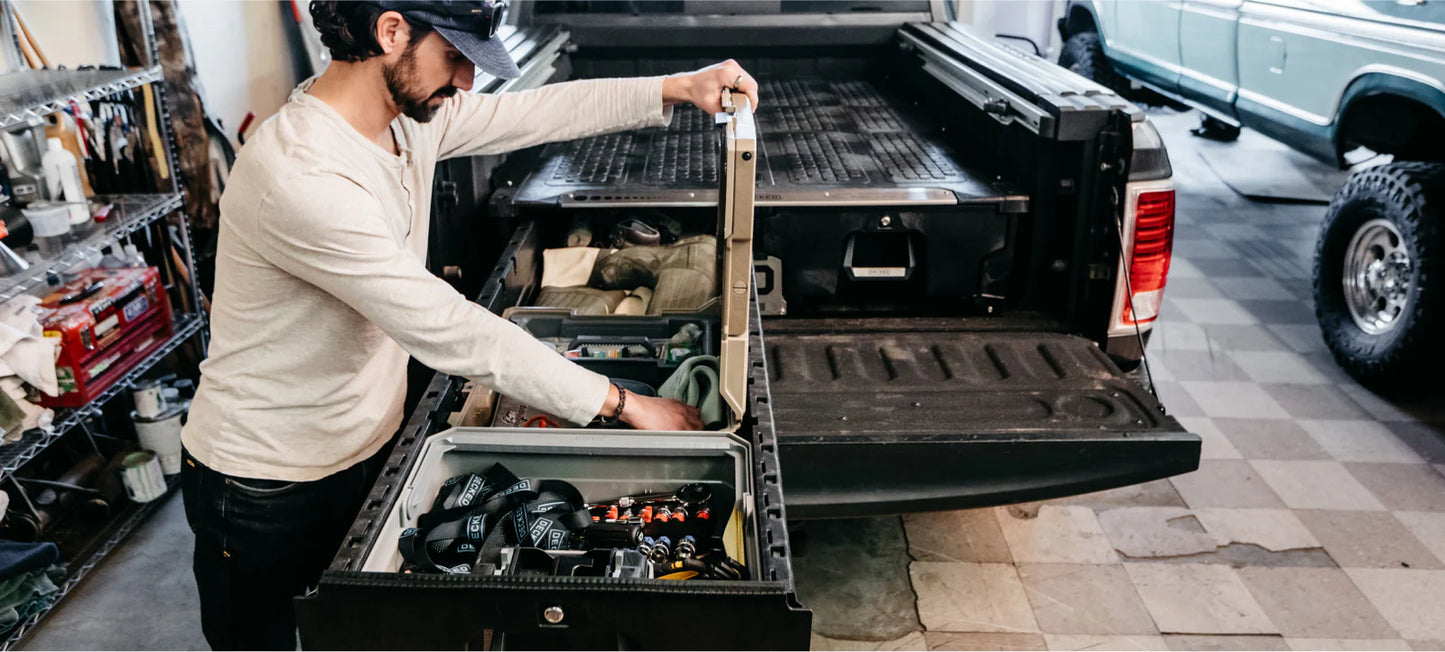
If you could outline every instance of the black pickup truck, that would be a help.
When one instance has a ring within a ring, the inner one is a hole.
[[[667,324],[695,319],[722,363],[722,393],[731,412],[726,427],[711,433],[637,433],[584,429],[450,428],[475,392],[460,378],[435,376],[400,435],[387,467],[317,592],[297,602],[305,647],[458,647],[493,631],[493,646],[806,647],[810,617],[793,592],[785,521],[980,507],[1096,491],[1184,473],[1197,468],[1200,446],[1151,394],[1120,370],[1138,365],[1167,280],[1174,212],[1172,174],[1162,141],[1140,111],[1108,90],[1034,56],[974,36],[943,19],[943,2],[784,2],[519,2],[506,40],[524,73],[518,81],[478,80],[481,92],[516,90],[569,79],[664,74],[734,57],[761,81],[761,107],[720,119],[680,106],[668,127],[546,145],[507,156],[449,162],[440,169],[430,265],[482,303],[543,337],[593,333],[667,336]],[[496,463],[574,481],[583,493],[620,495],[680,481],[707,483],[738,529],[734,556],[749,568],[739,581],[402,573],[396,538],[415,523],[446,477]],[[575,316],[536,308],[544,249],[560,247],[579,220],[598,230],[642,213],[718,232],[720,299],[694,314],[620,318]],[[658,364],[598,363],[612,374],[657,383]]]

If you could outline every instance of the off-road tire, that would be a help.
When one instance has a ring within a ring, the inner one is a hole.
[[[1445,163],[1399,162],[1360,170],[1352,175],[1332,199],[1315,251],[1314,292],[1317,317],[1325,343],[1340,366],[1363,385],[1389,392],[1418,389],[1426,385],[1438,386],[1437,376],[1445,361],[1445,340],[1440,337],[1440,326],[1445,326],[1445,265],[1441,261],[1445,235],[1440,222],[1445,206]],[[1346,301],[1343,279],[1347,247],[1360,227],[1377,217],[1389,220],[1398,230],[1413,264],[1405,307],[1390,329],[1380,334],[1369,334],[1355,322]]]
[[[1110,89],[1122,96],[1127,96],[1130,86],[1128,80],[1113,69],[1104,53],[1101,38],[1097,32],[1089,31],[1073,34],[1066,42],[1060,54],[1058,64],[1078,74]]]

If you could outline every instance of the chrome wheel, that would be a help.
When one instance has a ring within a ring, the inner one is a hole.
[[[1390,220],[1377,218],[1364,223],[1355,233],[1345,251],[1343,270],[1343,281],[1345,302],[1355,323],[1368,334],[1379,335],[1390,331],[1404,312],[1407,305],[1413,268],[1408,250],[1398,229]]]

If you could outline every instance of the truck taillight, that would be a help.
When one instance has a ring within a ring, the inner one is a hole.
[[[1175,193],[1173,189],[1141,192],[1134,196],[1134,223],[1131,254],[1129,259],[1127,292],[1132,292],[1132,301],[1125,301],[1120,316],[1123,324],[1130,325],[1152,322],[1158,316],[1171,260],[1175,210]]]
[[[1120,244],[1125,253],[1118,258],[1118,274],[1114,280],[1114,310],[1108,318],[1108,337],[1132,337],[1152,327],[1159,315],[1159,306],[1165,298],[1165,284],[1169,279],[1169,260],[1173,250],[1173,214],[1175,210],[1175,196],[1171,179],[1147,179],[1147,181],[1130,181],[1124,188],[1124,237]]]

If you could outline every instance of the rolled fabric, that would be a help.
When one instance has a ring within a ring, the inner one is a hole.
[[[609,254],[598,261],[591,280],[591,286],[606,289],[629,289],[639,287],[651,287],[654,291],[646,314],[657,315],[667,311],[697,311],[717,295],[717,238],[709,234],[684,238],[666,247],[634,246]]]
[[[612,314],[616,315],[637,316],[646,315],[654,292],[646,287],[638,287],[628,294],[613,310]]]
[[[533,304],[538,307],[572,309],[577,315],[610,315],[614,309],[628,294],[623,291],[609,291],[586,287],[544,287]]]

